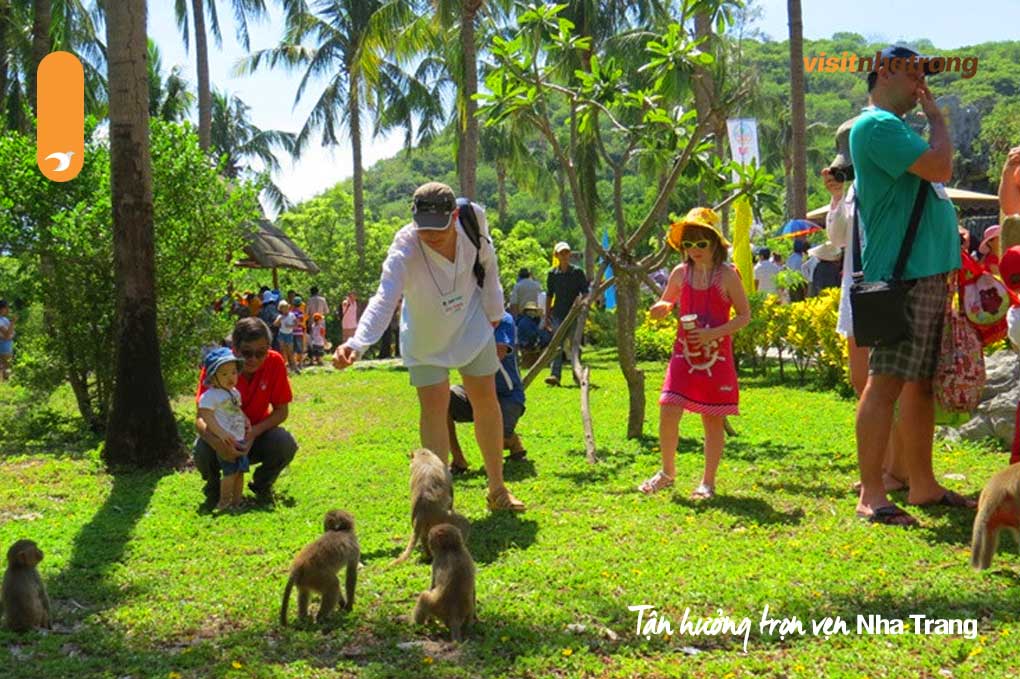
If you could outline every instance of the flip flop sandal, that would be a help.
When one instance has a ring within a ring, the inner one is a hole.
[[[929,507],[942,506],[956,508],[976,508],[978,503],[953,491],[947,490],[940,499],[932,502],[920,504],[914,506]]]
[[[450,467],[451,474],[454,476],[459,476],[464,474],[469,471],[469,467],[465,466],[451,464]]]
[[[901,508],[895,505],[888,505],[876,509],[870,514],[866,514],[859,512],[856,514],[859,519],[872,523],[893,526],[898,526],[906,528],[918,526],[917,520]]]

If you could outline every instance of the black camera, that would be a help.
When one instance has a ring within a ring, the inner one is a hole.
[[[830,167],[830,176],[838,182],[848,182],[854,180],[854,170],[852,165],[840,168],[842,167]]]

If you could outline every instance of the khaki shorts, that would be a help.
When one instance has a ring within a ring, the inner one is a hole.
[[[477,377],[492,375],[496,373],[499,368],[499,364],[494,337],[490,337],[489,341],[473,359],[465,365],[458,368],[461,375]],[[449,368],[440,366],[422,365],[408,366],[412,386],[419,387],[433,386],[449,380]]]

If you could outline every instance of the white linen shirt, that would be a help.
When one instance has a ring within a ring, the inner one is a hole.
[[[424,365],[457,369],[470,363],[493,337],[492,322],[500,321],[504,312],[504,302],[495,252],[490,240],[484,210],[473,203],[482,236],[478,255],[485,272],[484,288],[479,288],[473,270],[476,250],[457,220],[456,257],[452,263],[420,241],[413,222],[397,231],[384,262],[379,286],[361,317],[355,335],[345,343],[360,355],[379,340],[392,318],[400,298],[404,297],[400,326],[400,351],[405,366]],[[443,300],[454,301],[459,297],[463,303],[455,310],[444,309]]]
[[[830,208],[826,218],[826,230],[828,239],[835,245],[844,249],[840,299],[837,326],[837,332],[844,337],[851,337],[853,333],[852,312],[850,304],[850,288],[852,284],[853,264],[853,214],[855,202],[855,189],[852,183],[846,189],[842,198],[830,201]],[[864,226],[858,214],[858,229],[863,233]]]

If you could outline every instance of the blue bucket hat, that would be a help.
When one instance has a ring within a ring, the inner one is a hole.
[[[218,369],[223,365],[232,362],[236,363],[239,369],[243,364],[243,359],[235,356],[231,349],[224,347],[219,347],[208,352],[204,358],[203,363],[205,370],[205,384],[210,384],[213,377]]]

